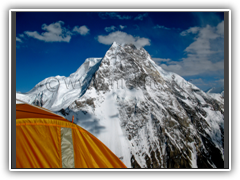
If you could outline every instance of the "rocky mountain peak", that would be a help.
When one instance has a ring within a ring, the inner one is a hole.
[[[83,97],[75,102],[85,102],[85,99],[91,99],[94,91],[98,94],[97,99],[93,99],[94,108],[86,107],[77,108],[74,104],[71,108],[91,112],[96,115],[99,108],[104,112],[105,103],[109,103],[109,105],[114,107],[116,114],[110,116],[107,112],[103,119],[108,119],[110,124],[113,120],[110,117],[114,116],[118,121],[118,127],[124,135],[129,151],[122,149],[126,154],[124,155],[118,152],[119,156],[123,157],[123,162],[132,167],[153,167],[157,168],[180,167],[184,168],[197,167],[221,167],[223,163],[223,103],[213,99],[199,89],[176,74],[167,72],[163,70],[152,61],[150,56],[143,48],[139,49],[135,48],[131,45],[126,44],[123,46],[114,46],[114,51],[110,48],[103,59],[99,68],[96,72],[89,89]],[[220,159],[213,159],[209,160],[209,156],[217,155]],[[104,140],[111,147],[113,143],[118,146],[120,144]],[[104,100],[99,102],[98,98]],[[131,162],[128,161],[131,156]]]
[[[72,115],[74,115],[76,123],[90,132],[98,138],[109,148],[130,168],[210,168],[223,167],[224,157],[223,151],[224,143],[224,102],[210,96],[189,82],[186,81],[177,74],[165,71],[154,63],[147,51],[143,48],[137,48],[132,44],[128,44],[120,45],[114,42],[103,58],[97,58],[89,59],[76,71],[82,76],[71,75],[67,78],[63,77],[57,77],[60,84],[55,90],[50,92],[45,86],[39,86],[29,93],[25,95],[16,95],[22,100],[26,99],[31,103],[37,103],[44,107],[62,115],[71,121]],[[74,88],[69,85],[67,89],[63,84],[74,79],[80,82],[78,88]],[[46,79],[43,84],[49,81]]]

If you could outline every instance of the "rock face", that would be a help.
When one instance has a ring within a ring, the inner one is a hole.
[[[73,82],[79,82],[79,86],[64,89],[64,84],[59,83],[51,86],[55,91],[50,91],[46,88],[47,78],[32,89],[28,94],[17,94],[17,98],[42,106],[62,115],[71,121],[73,114],[75,117],[75,122],[93,134],[112,150],[129,168],[224,168],[224,100],[207,94],[175,73],[167,72],[155,64],[146,50],[142,48],[138,49],[132,44],[119,45],[114,42],[111,47],[102,59],[87,59],[85,63],[80,67],[78,71],[67,78],[59,76],[55,77],[59,82],[63,82],[67,80]]]

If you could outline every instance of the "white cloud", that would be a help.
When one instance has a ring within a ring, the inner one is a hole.
[[[166,58],[152,58],[152,60],[153,60],[158,64],[160,64],[162,62],[168,62],[172,60],[170,58],[164,59]]]
[[[189,82],[195,85],[201,89],[204,90],[209,90],[210,88],[214,88],[215,90],[219,89],[218,90],[220,89],[219,86],[220,88],[221,86],[221,90],[224,85],[224,79],[221,79],[213,81],[203,80],[202,78],[198,78],[196,79],[190,79]]]
[[[119,25],[120,29],[123,29],[127,27],[128,26]]]
[[[63,27],[61,26],[65,23],[62,21],[58,21],[58,22],[50,24],[50,25],[43,24],[42,27],[42,29],[46,31],[40,34],[36,31],[30,32],[31,31],[26,31],[24,32],[27,36],[40,40],[47,42],[69,42],[71,38],[71,34],[72,34],[70,31]]]
[[[221,27],[223,22],[220,22],[217,27],[212,27],[208,25],[206,27],[200,28],[201,27],[190,28],[184,32],[189,33],[196,33],[196,37],[194,38],[194,42],[189,45],[185,50],[186,54],[186,58],[182,58],[182,61],[171,61],[166,64],[162,64],[161,67],[165,69],[176,73],[182,76],[189,76],[203,74],[223,74],[224,64],[223,56],[224,50],[224,39],[222,35]]]
[[[215,81],[218,85],[219,86],[224,86],[224,79],[220,79]]]
[[[111,26],[109,27],[105,27],[105,31],[108,32],[113,31],[117,28],[115,26]]]
[[[198,32],[200,29],[200,27],[192,27],[186,30],[181,32],[180,34],[181,36],[185,36],[189,34],[190,33],[194,34],[198,33]]]
[[[193,84],[199,88],[203,90],[209,89],[210,88],[214,86],[214,83],[212,82],[204,82],[206,81],[201,78],[196,78],[198,79],[190,79],[189,82]]]
[[[85,25],[78,27],[80,26],[75,26],[72,31],[64,27],[63,28],[64,23],[63,21],[59,21],[48,25],[44,24],[41,27],[45,32],[40,33],[36,31],[27,31],[23,32],[29,37],[31,37],[42,41],[49,42],[70,42],[72,35],[80,34],[82,35],[86,35],[88,34],[90,30]],[[24,34],[20,34],[19,36],[24,38]]]
[[[170,30],[172,28],[168,28],[164,26],[157,25],[152,28],[157,29],[161,29]]]
[[[24,38],[24,34],[20,34],[18,35],[22,38]]]
[[[218,80],[215,81],[223,84],[224,84],[224,79],[220,79]]]
[[[22,40],[20,38],[16,37],[16,41],[18,42],[22,42]]]
[[[145,14],[140,14],[133,19],[135,20],[143,20],[143,18],[148,16],[148,13],[143,13]]]
[[[78,27],[80,26],[76,26],[73,28],[73,32],[76,32],[80,34],[85,36],[85,35],[89,34],[89,30],[90,31],[87,27],[87,26],[83,25],[83,26]]]
[[[222,21],[222,22],[218,24],[217,29],[218,35],[219,33],[222,37],[224,34],[224,21]]]
[[[33,38],[47,42],[69,42],[71,38],[71,36],[69,35],[65,36],[67,37],[62,37],[62,36],[52,33],[49,32],[43,33],[40,35],[37,31],[31,32],[27,31],[24,33],[30,37],[34,37]]]
[[[215,39],[219,37],[221,35],[216,31],[216,27],[213,27],[209,25],[208,24],[205,28],[201,28],[201,30],[199,32],[198,36],[202,39]]]
[[[117,19],[124,20],[128,20],[132,18],[131,16],[123,15],[117,14],[119,13],[111,12],[100,12],[99,15],[100,18],[105,19]]]
[[[199,87],[200,86],[204,86],[209,85],[205,83],[202,79],[203,78],[199,78],[197,79],[191,79],[188,81],[195,85]]]
[[[120,44],[131,43],[135,45],[135,46],[139,48],[139,47],[150,46],[150,39],[142,37],[134,37],[131,35],[121,31],[115,31],[117,32],[113,32],[105,36],[101,35],[98,36],[98,42],[103,43],[101,44],[109,45],[113,43],[114,41]]]
[[[61,26],[65,23],[62,21],[58,21],[58,22],[50,24],[50,25],[43,24],[42,27],[43,30],[50,32],[54,34],[62,34],[63,30]]]

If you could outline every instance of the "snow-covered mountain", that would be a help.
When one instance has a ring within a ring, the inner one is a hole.
[[[39,83],[29,92],[25,94],[17,93],[17,98],[30,103],[42,106],[64,116],[71,121],[73,114],[75,118],[74,122],[92,133],[106,145],[130,168],[217,168],[215,167],[223,168],[224,158],[224,100],[216,98],[204,92],[175,73],[165,71],[153,61],[147,51],[143,48],[137,49],[133,44],[128,44],[120,45],[114,42],[103,58],[90,58],[85,61],[76,72],[67,77],[61,76],[47,78]]]
[[[224,86],[219,86],[221,87],[213,87],[205,91],[207,93],[217,93],[221,94],[224,90]]]
[[[219,100],[217,101],[222,101],[223,104],[224,102],[224,86],[220,86],[222,87],[214,87],[207,90],[205,92],[209,95],[215,99]]]

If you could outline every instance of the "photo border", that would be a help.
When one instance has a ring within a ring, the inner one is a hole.
[[[9,170],[12,171],[230,171],[231,169],[231,10],[229,9],[10,9],[9,12],[9,89],[12,93],[9,93],[9,155]],[[131,168],[127,169],[16,169],[16,12],[224,12],[224,169],[197,169],[199,168],[193,169],[135,169]]]

